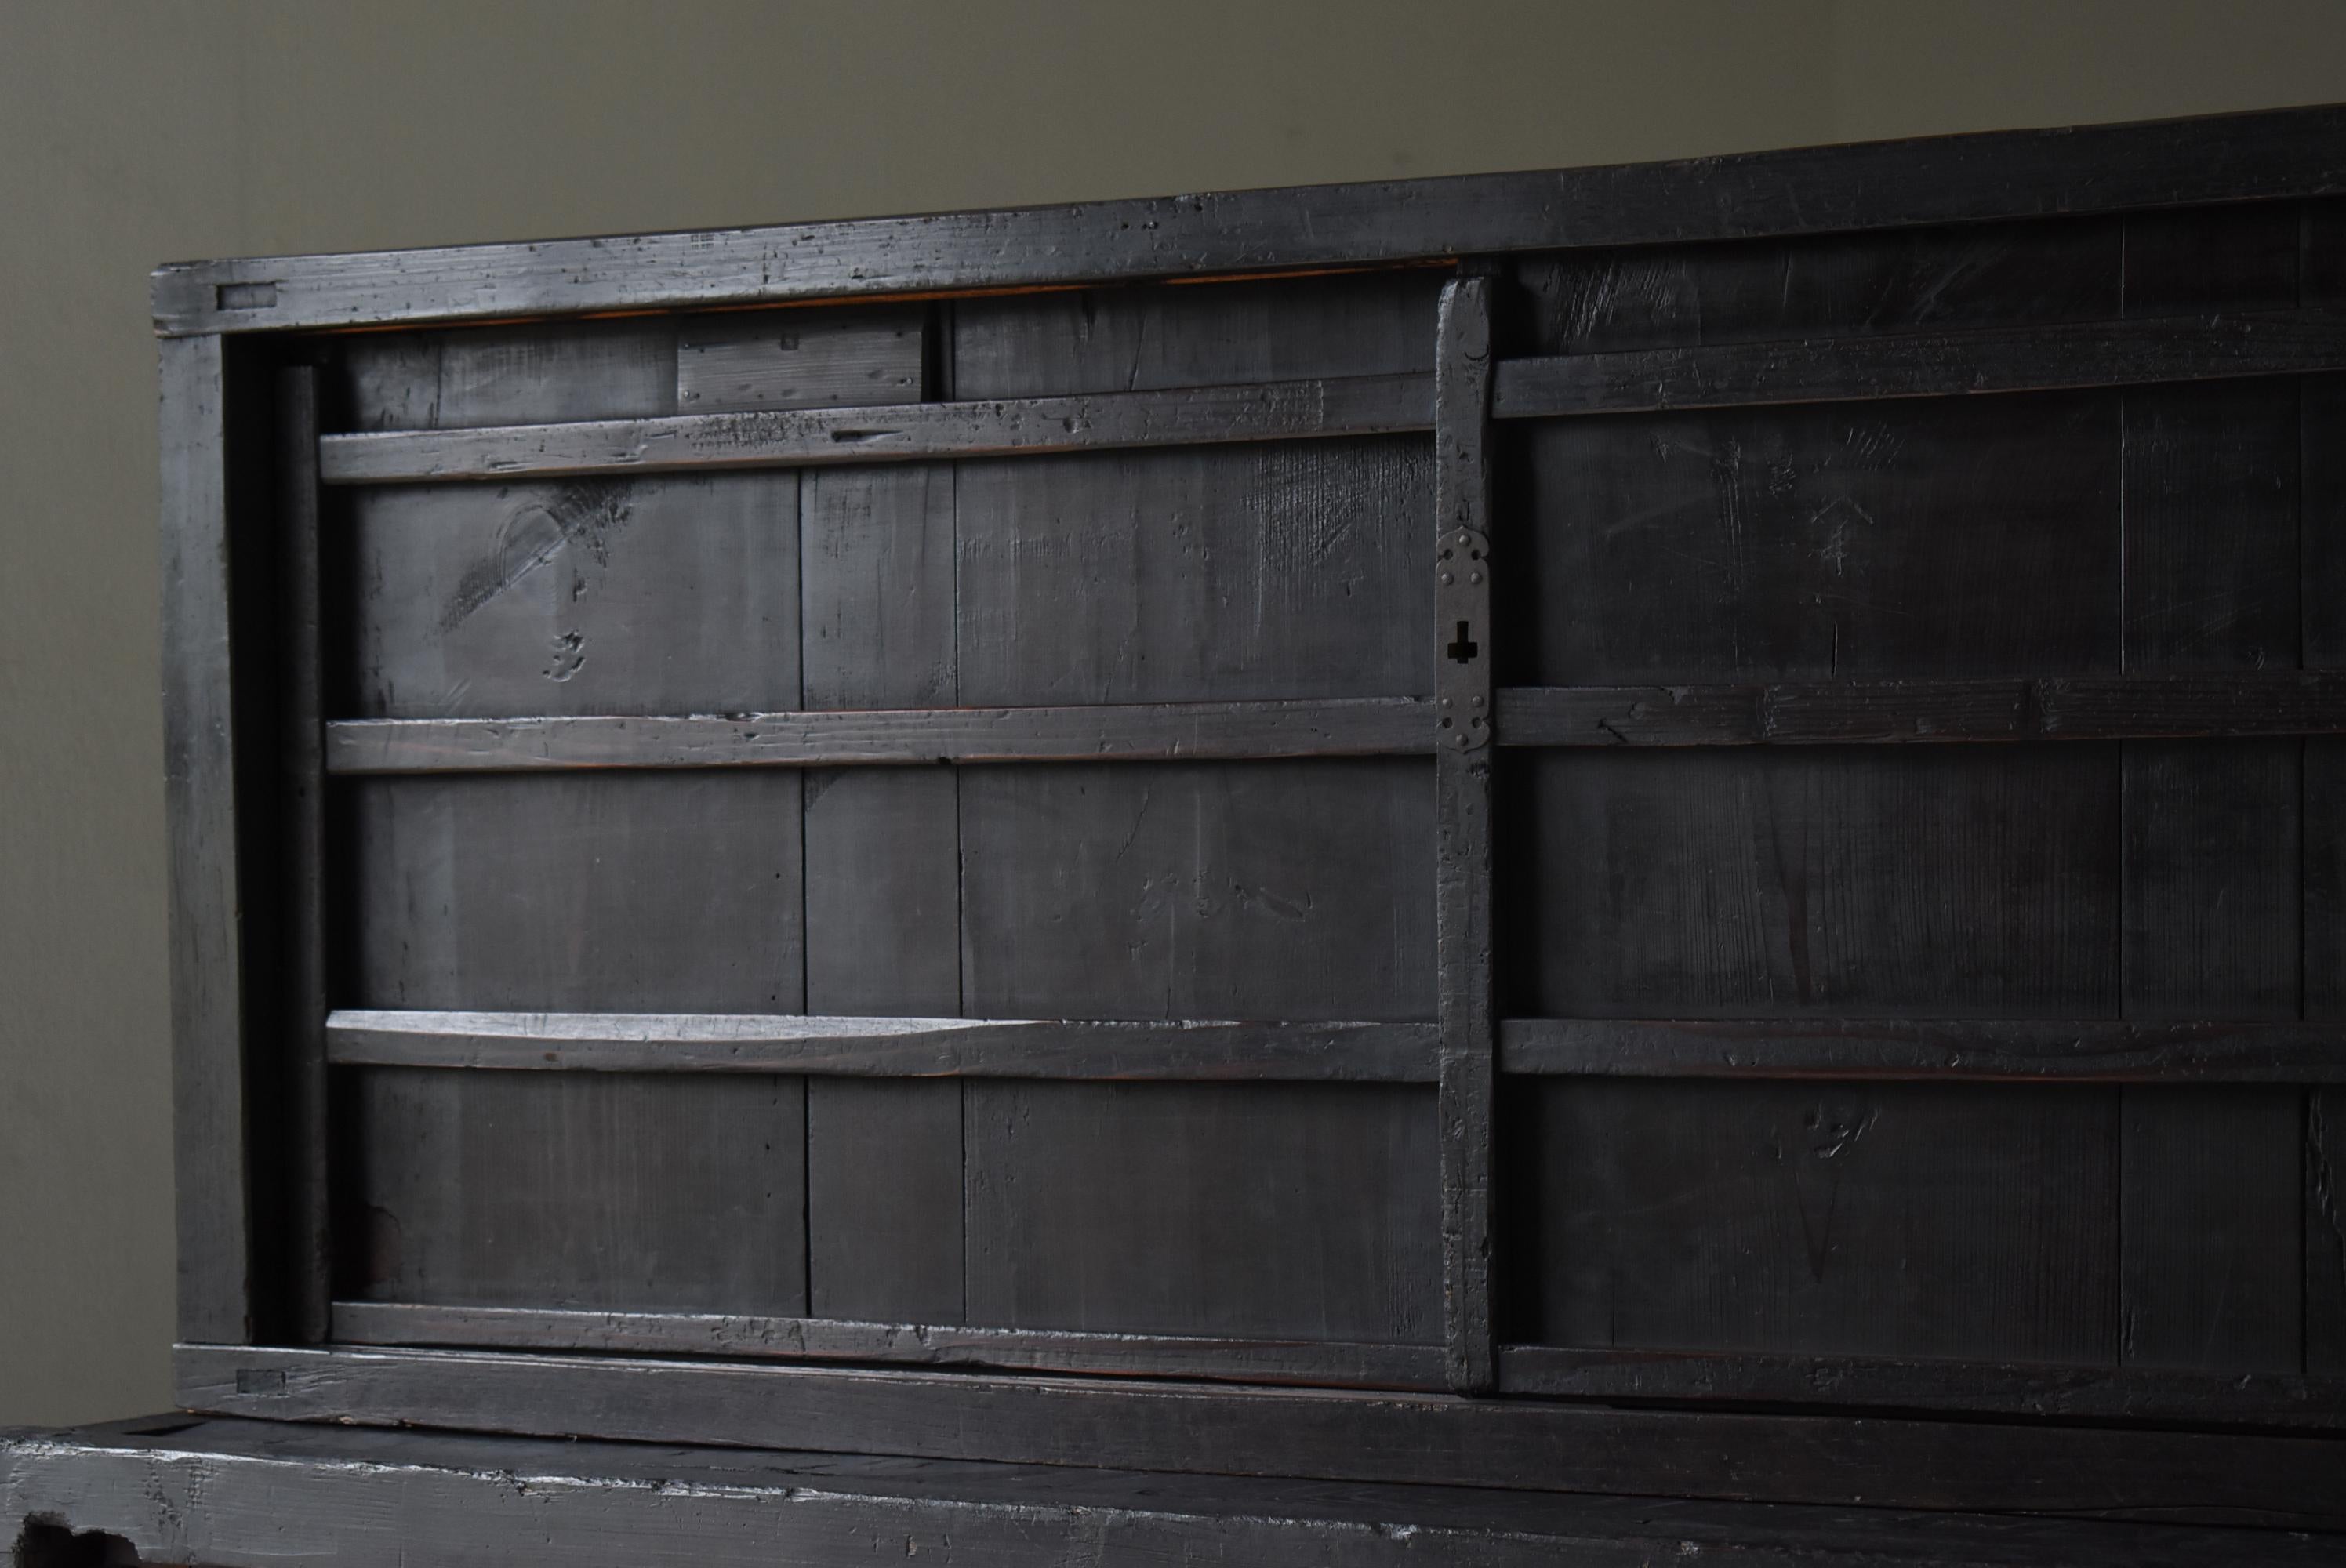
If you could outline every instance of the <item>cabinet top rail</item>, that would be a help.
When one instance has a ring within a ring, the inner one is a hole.
[[[2346,193],[2346,105],[2132,124],[1995,132],[1590,168],[1166,197],[1059,206],[672,233],[168,264],[153,274],[154,326],[162,336],[782,303],[845,297],[976,291],[1436,261],[1461,254],[1745,239]]]

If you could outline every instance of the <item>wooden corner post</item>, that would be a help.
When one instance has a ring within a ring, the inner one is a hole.
[[[1493,711],[1489,521],[1491,491],[1488,453],[1491,397],[1490,280],[1469,276],[1448,282],[1440,300],[1436,371],[1435,450],[1438,536],[1435,553],[1436,859],[1442,1206],[1446,1369],[1451,1388],[1462,1393],[1489,1392],[1495,1387],[1491,1278],[1494,1067],[1491,891]]]

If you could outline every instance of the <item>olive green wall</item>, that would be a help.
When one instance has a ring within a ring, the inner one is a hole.
[[[222,0],[210,4],[0,0],[0,1423],[78,1422],[166,1407],[173,1289],[148,268],[166,260],[648,229],[1654,158],[1943,131],[2146,117],[2346,98],[2346,6],[2336,0],[1622,0],[1499,4],[1451,0],[775,4],[559,0]]]

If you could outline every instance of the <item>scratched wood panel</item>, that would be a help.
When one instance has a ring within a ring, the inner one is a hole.
[[[1404,1343],[1438,1343],[1442,1331],[1438,1165],[1433,1095],[1429,1089],[1396,1086],[1021,1084],[975,1082],[969,1088],[969,1319],[973,1324]]]
[[[516,423],[668,415],[677,412],[677,329],[669,319],[553,323],[358,335],[341,341],[329,377],[328,428],[352,431],[459,429]]]
[[[972,705],[1423,695],[1432,687],[1431,603],[1423,568],[1433,514],[1431,443],[1413,437],[962,463],[958,479],[961,699]]]
[[[921,307],[811,309],[719,312],[685,317],[676,327],[674,412],[682,413],[837,406],[870,407],[916,402],[923,396],[925,312]]]
[[[1515,1271],[1517,1323],[1545,1342],[1583,1347],[1903,1355],[2108,1363],[2116,1352],[2116,1093],[2114,1089],[1874,1084],[1679,1084],[1567,1078],[1518,1083],[1518,1197],[1512,1223],[1527,1264]]]
[[[2118,663],[2118,408],[2113,394],[2060,394],[1540,421],[1504,433],[1500,505],[1518,518],[1526,563],[1499,577],[1503,624],[1525,628],[1501,654],[1503,681],[1544,684],[1670,683],[1748,677],[2001,677],[2111,671]]]
[[[362,1298],[454,1305],[797,1313],[805,1311],[803,1096],[799,1078],[511,1074],[389,1068],[360,1070],[347,1085],[341,1291]]]
[[[1433,369],[1436,301],[1444,270],[1413,270],[1307,280],[1192,286],[1096,289],[1053,294],[958,300],[952,311],[954,395],[977,399],[1158,390],[1250,382],[1429,372]]]
[[[2121,1305],[2123,1363],[2227,1372],[2299,1371],[2303,1351],[2302,1092],[2286,1085],[2192,1090],[2132,1084],[2122,1090]],[[2300,390],[2293,378],[2132,389],[2124,394],[2125,667],[2144,674],[2295,668],[2300,664]],[[2130,742],[2124,747],[2124,1010],[2128,1020],[2291,1020],[2300,1013],[2300,742],[2269,740],[2234,743]],[[2125,313],[2129,317],[2286,308],[2298,303],[2301,219],[2292,206],[2256,206],[2135,215],[2126,219]]]
[[[836,1014],[955,1016],[961,1012],[958,782],[952,769],[821,769],[806,777],[807,1000]],[[885,1322],[955,1323],[963,1321],[963,1085],[957,1081],[882,1082],[817,1077],[807,1085],[810,1308],[816,1315]],[[817,709],[950,707],[957,701],[954,646],[954,469],[941,464],[815,471],[802,477],[805,704]]]
[[[442,777],[358,780],[344,793],[345,914],[355,954],[343,1004],[382,1007],[799,1013],[802,997],[800,787],[794,771],[738,773]]]
[[[784,473],[500,485],[441,485],[361,490],[352,500],[338,572],[342,708],[347,717],[376,718],[770,711],[799,706],[799,476]]]
[[[2116,315],[2120,271],[2119,230],[2115,219],[1978,225],[1743,241],[1714,246],[1589,251],[1525,257],[1515,262],[1518,310],[1512,352],[1535,354],[1602,352],[1810,337],[2097,320]]]
[[[1433,1014],[1432,782],[1428,765],[1406,759],[1286,763],[1076,765],[973,769],[962,776],[964,1000],[968,1016],[1430,1019]]]
[[[2115,1017],[2117,1005],[2117,755],[2115,746],[2080,744],[2057,748],[1808,748],[1780,751],[1535,751],[1503,782],[1501,886],[1512,935],[1501,982],[1512,1013],[1556,1016],[1700,1017],[1802,1016]]]

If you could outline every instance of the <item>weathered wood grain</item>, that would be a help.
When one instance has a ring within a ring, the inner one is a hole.
[[[1441,298],[1436,368],[1434,625],[1431,641],[1440,729],[1435,750],[1434,883],[1437,951],[1436,988],[1442,1041],[1439,1103],[1444,1335],[1449,1386],[1462,1393],[1487,1392],[1494,1386],[1493,1308],[1495,1079],[1494,1049],[1492,755],[1494,649],[1491,452],[1492,280],[1468,276],[1446,284]]]
[[[674,412],[682,413],[847,405],[863,407],[915,402],[923,398],[924,314],[918,306],[872,309],[763,311],[697,314],[676,322]]]
[[[1431,749],[1433,726],[1426,700],[1404,697],[1068,707],[811,711],[678,716],[343,720],[327,727],[327,765],[333,773],[371,774],[726,767],[817,767],[981,762],[1274,759],[1294,757],[1370,757]]]
[[[799,778],[795,772],[373,779],[348,786],[352,951],[346,1000],[362,1007],[658,1010],[722,1009],[767,1013],[799,1011],[803,997]]]
[[[448,1350],[290,1351],[189,1346],[177,1353],[180,1401],[191,1410],[307,1420],[354,1414],[361,1421],[564,1434],[594,1425],[618,1441],[806,1447],[1096,1467],[1565,1492],[1992,1510],[2340,1529],[2346,1526],[2346,1451],[2320,1438],[2073,1427],[1617,1410],[1530,1400],[1468,1400],[1448,1396],[1205,1388],[1132,1380],[1098,1383],[952,1372],[892,1372],[611,1358],[473,1354]]]
[[[1678,686],[1717,682],[2024,678],[2118,672],[2118,410],[2115,394],[2067,393],[2007,399],[1672,412],[1641,417],[1550,421],[1504,428],[1529,559],[1503,581],[1500,613],[1523,632],[1499,677],[1505,684]]]
[[[1421,1087],[1357,1084],[1104,1084],[974,1081],[967,1084],[967,1316],[971,1324],[1105,1332],[1434,1344],[1442,1339],[1441,1185],[1433,1095]]]
[[[1735,240],[1711,245],[1565,251],[1519,259],[1513,269],[1520,298],[1520,333],[1513,351],[1530,355],[1582,354],[1808,338],[2105,320],[2118,314],[2122,225],[2116,219],[2037,219]]]
[[[989,1018],[656,1013],[338,1010],[326,1022],[327,1048],[334,1064],[535,1072],[794,1074],[893,1077],[1229,1079],[1430,1083],[1435,1080],[1435,1026],[1422,1023],[1336,1023],[1042,1021]]]
[[[1780,1084],[1546,1078],[1535,1086],[1540,1254],[1521,1267],[1536,1277],[1538,1339],[1566,1347],[1953,1358],[1982,1361],[2106,1362],[2116,1349],[2117,1091],[2105,1088],[1934,1084]]]
[[[668,418],[513,425],[461,431],[383,431],[330,435],[321,441],[321,477],[329,484],[576,476],[747,467],[802,467],[987,455],[1035,455],[1087,450],[1372,435],[1422,431],[1431,426],[1430,378],[1403,374],[1065,397],[682,414]]]
[[[244,1565],[297,1554],[361,1568],[403,1568],[419,1558],[462,1567],[548,1568],[615,1557],[649,1568],[713,1568],[915,1555],[955,1568],[1011,1568],[1074,1559],[1114,1568],[1172,1562],[1218,1568],[1275,1563],[1300,1568],[1391,1568],[1433,1561],[1464,1568],[1521,1568],[1563,1562],[1586,1568],[1627,1568],[1685,1554],[1745,1568],[1865,1560],[1928,1563],[1949,1568],[2066,1568],[2096,1561],[2168,1568],[2254,1559],[2280,1566],[2330,1561],[2333,1542],[2280,1533],[2097,1521],[1719,1502],[1655,1503],[1650,1498],[1510,1492],[1483,1488],[1380,1487],[826,1453],[682,1448],[178,1418],[56,1433],[17,1431],[0,1442],[0,1531],[26,1519],[25,1568],[56,1568],[111,1547],[150,1560]]]
[[[810,1076],[806,1079],[808,1310],[817,1318],[957,1325],[965,1318],[964,1097],[961,1080]]]
[[[428,719],[525,715],[575,716],[752,712],[800,705],[799,479],[788,473],[703,477],[369,490],[347,498],[348,524],[335,544],[347,562],[335,595],[334,652],[348,667],[349,697],[335,718]]]
[[[632,320],[480,326],[448,331],[355,334],[337,341],[321,374],[328,431],[454,430],[527,423],[668,416],[678,412],[677,331],[670,320]]]
[[[1612,247],[1806,233],[2334,193],[2346,188],[2346,112],[2316,108],[2136,125],[2008,132],[1560,171],[1180,197],[1048,209],[322,257],[187,262],[159,269],[152,284],[156,327],[166,333],[627,310],[1303,268],[1567,246]]]
[[[182,1337],[238,1343],[252,1333],[245,1095],[246,1049],[237,846],[234,715],[231,711],[226,433],[222,341],[216,337],[168,341],[160,347],[162,660],[177,1200],[178,1324]]]
[[[343,1300],[333,1305],[336,1338],[342,1344],[563,1349],[638,1355],[688,1354],[737,1359],[780,1359],[1247,1381],[1433,1390],[1443,1381],[1437,1347],[1348,1342],[1314,1338],[1272,1339],[1086,1332],[862,1320],[834,1312],[810,1318],[750,1317],[718,1314],[570,1311]]]
[[[357,1074],[351,1091],[357,1137],[345,1153],[348,1211],[342,1289],[351,1297],[450,1305],[730,1312],[796,1317],[805,1311],[804,1104],[801,1081],[791,1077],[484,1074],[372,1068]]]
[[[1533,751],[1503,826],[1514,849],[1501,860],[1505,906],[1520,911],[1511,933],[1509,1013],[1554,1017],[2115,1017],[2118,1002],[2118,760],[2114,746],[1772,748],[1699,752],[1635,748]]]
[[[2255,670],[2228,674],[2059,677],[2037,680],[1906,680],[1602,687],[1505,687],[1497,690],[1498,741],[1506,746],[1571,747],[1800,745],[2251,738],[2335,734],[2346,730],[2346,677],[2322,671]]]
[[[1423,760],[1321,760],[1298,762],[1019,767],[970,769],[960,779],[964,1013],[976,1017],[1224,1018],[1430,1020],[1435,1016],[1433,791]]]
[[[1434,486],[1430,448],[1423,440],[1394,439],[1071,456],[1043,462],[963,462],[957,474],[960,701],[972,706],[1426,696],[1433,686],[1432,606],[1421,567]]]
[[[1645,1077],[1841,1078],[1872,1080],[1963,1078],[2025,1083],[2045,1081],[2208,1084],[2328,1084],[2346,1080],[2346,1028],[2336,1023],[2197,1022],[2146,1023],[2105,1020],[1688,1019],[1590,1019],[1518,1017],[1501,1022],[1499,1066],[1505,1074]]]
[[[1501,1388],[1523,1395],[1738,1403],[1768,1402],[1814,1407],[1915,1409],[1949,1406],[2015,1417],[2246,1425],[2326,1430],[2346,1424],[2346,1390],[2334,1380],[2116,1368],[1834,1356],[1716,1355],[1647,1350],[1592,1350],[1527,1345],[1504,1347],[1500,1357]]]
[[[1500,419],[1538,419],[1605,413],[2025,392],[2280,375],[2346,369],[2346,311],[2317,308],[2208,316],[1825,339],[1519,359],[1501,361],[1495,375],[1493,412]]]

